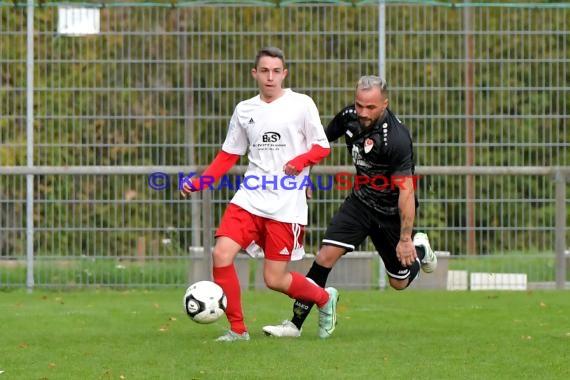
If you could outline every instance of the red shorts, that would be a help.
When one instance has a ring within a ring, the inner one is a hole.
[[[228,237],[237,242],[244,249],[248,247],[253,241],[262,248],[266,259],[278,261],[290,261],[293,250],[302,248],[302,244],[304,236],[304,226],[299,224],[282,222],[254,215],[242,208],[234,204],[230,203],[223,216],[215,235],[217,237],[223,236]]]

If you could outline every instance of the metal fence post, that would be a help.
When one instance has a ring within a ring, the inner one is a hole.
[[[27,164],[28,168],[33,167],[34,149],[34,138],[33,134],[34,116],[34,100],[33,96],[34,92],[34,0],[28,0],[27,5],[27,34],[26,38],[27,42],[26,73],[27,78],[26,89],[27,102],[26,107],[26,134]],[[33,188],[34,176],[31,172],[26,175],[26,264],[27,268],[26,275],[26,287],[28,292],[32,292],[34,285],[34,205]]]
[[[566,238],[565,234],[566,224],[566,178],[564,174],[561,170],[557,170],[554,177],[555,185],[555,241],[556,263],[556,274],[555,279],[556,285],[556,289],[564,289],[566,280],[566,269],[565,246]]]
[[[205,270],[208,279],[212,280],[212,246],[213,248],[212,239],[212,208],[211,195],[210,190],[202,191],[202,202],[203,208],[202,212],[203,230],[203,236],[202,238],[204,250],[204,258]]]
[[[212,204],[210,191],[206,190],[198,193],[193,194],[192,202],[199,203],[198,208],[201,204],[202,235],[201,236],[202,247],[192,239],[192,247],[190,247],[190,270],[188,276],[188,283],[204,280],[212,280],[212,259],[211,255],[212,249],[212,238],[211,234],[212,220]]]

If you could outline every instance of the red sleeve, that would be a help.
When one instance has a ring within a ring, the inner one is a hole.
[[[316,164],[329,155],[330,151],[330,148],[325,148],[317,144],[314,144],[309,151],[296,157],[288,162],[288,164],[292,165],[299,171],[303,170],[305,167]]]
[[[240,155],[235,154],[231,154],[221,150],[216,156],[210,164],[199,177],[191,180],[192,187],[196,189],[195,191],[202,190],[218,180],[225,174],[236,164],[240,157]]]

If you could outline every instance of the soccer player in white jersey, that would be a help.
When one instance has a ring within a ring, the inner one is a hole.
[[[235,258],[240,251],[254,244],[264,250],[264,281],[269,288],[283,293],[294,299],[302,299],[316,304],[319,308],[319,331],[332,333],[336,324],[336,305],[338,298],[338,291],[331,287],[323,289],[299,273],[288,271],[287,265],[294,253],[302,252],[302,245],[308,210],[304,188],[290,181],[296,181],[299,185],[309,172],[309,166],[318,163],[330,153],[330,147],[315,104],[311,97],[281,87],[288,73],[283,52],[276,47],[265,47],[258,52],[251,74],[258,84],[260,94],[237,104],[230,122],[227,136],[221,150],[202,175],[219,179],[236,163],[241,155],[248,154],[249,165],[244,177],[251,179],[241,185],[225,211],[216,234],[216,241],[213,251],[213,279],[224,291],[227,297],[226,315],[230,325],[229,331],[216,340],[221,341],[250,340],[243,316],[239,279],[234,264]],[[204,188],[204,182],[196,178],[183,184],[184,195]]]

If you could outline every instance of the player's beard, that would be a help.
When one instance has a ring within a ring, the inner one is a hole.
[[[374,125],[377,121],[377,119],[375,120],[359,118],[359,122],[362,127],[362,128],[367,129]]]
[[[384,110],[377,119],[372,119],[359,117],[359,122],[363,129],[368,129],[377,124],[381,121],[380,120],[384,118],[386,113],[386,110]],[[364,124],[367,123],[369,124]]]

